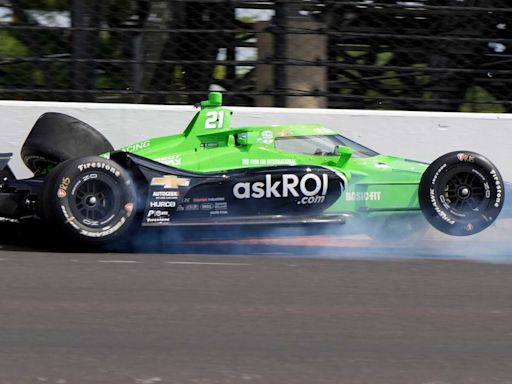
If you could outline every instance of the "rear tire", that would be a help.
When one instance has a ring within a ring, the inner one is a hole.
[[[50,167],[72,158],[100,154],[113,151],[113,148],[109,141],[99,132],[87,124],[73,117],[60,113],[52,113],[44,113],[36,122],[25,141],[21,150],[21,156],[26,166],[33,172],[37,174],[42,174]]]
[[[107,245],[127,234],[137,222],[136,217],[137,208],[136,189],[133,181],[129,174],[119,165],[111,160],[95,156],[89,156],[63,162],[53,169],[45,181],[42,190],[39,201],[39,210],[42,219],[50,225],[70,236],[73,240],[77,240],[82,244],[97,246]],[[66,239],[66,235],[61,238]]]
[[[419,184],[419,200],[420,206],[427,220],[437,229],[447,234],[458,236],[464,236],[478,233],[493,223],[502,209],[504,200],[504,184],[501,176],[494,165],[484,156],[471,152],[461,151],[446,154],[434,161],[425,171]]]

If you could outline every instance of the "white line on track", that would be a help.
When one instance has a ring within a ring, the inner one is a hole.
[[[141,263],[141,262],[133,260],[98,260],[99,263],[121,263],[132,264]]]
[[[233,263],[213,262],[189,262],[179,261],[175,261],[173,262],[166,262],[167,264],[186,265],[207,265],[228,266],[250,266],[253,264],[241,263]]]

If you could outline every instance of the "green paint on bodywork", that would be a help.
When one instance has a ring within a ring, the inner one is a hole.
[[[427,165],[419,162],[378,154],[370,150],[365,155],[365,148],[339,135],[332,130],[316,124],[297,124],[241,127],[231,128],[231,110],[222,107],[222,94],[215,92],[211,92],[207,101],[199,103],[199,110],[182,134],[150,139],[120,149],[187,171],[204,172],[222,171],[235,169],[283,165],[318,165],[328,167],[343,175],[348,181],[348,187],[342,197],[327,211],[351,213],[361,216],[392,215],[420,211],[417,195],[419,182]],[[346,139],[347,146],[333,148],[333,152],[318,154],[284,150],[276,145],[276,140],[306,140],[310,137],[317,138],[325,137]]]

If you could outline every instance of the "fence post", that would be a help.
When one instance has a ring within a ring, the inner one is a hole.
[[[95,97],[91,92],[95,89],[95,65],[91,60],[94,56],[97,49],[99,32],[96,30],[89,30],[86,28],[99,28],[102,3],[96,0],[88,3],[77,0],[73,0],[71,5],[72,33],[72,57],[71,74],[72,88],[75,92],[71,93],[71,100],[82,101],[94,101]]]
[[[287,7],[286,0],[276,0],[275,5],[274,30],[274,68],[273,66],[274,88],[276,94],[274,98],[274,106],[279,107],[286,107],[286,98],[285,94],[287,87],[286,65],[282,62],[286,59],[287,43],[286,29],[287,11]]]

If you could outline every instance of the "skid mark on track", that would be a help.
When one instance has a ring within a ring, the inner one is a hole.
[[[243,263],[239,263],[219,262],[196,262],[176,261],[170,261],[165,263],[167,264],[182,265],[198,265],[219,266],[250,266],[253,264]]]
[[[96,260],[100,263],[104,263],[123,264],[138,264],[142,263],[142,262],[134,260]]]
[[[373,242],[365,236],[342,237],[323,235],[319,235],[315,236],[283,236],[279,237],[232,239],[212,240],[196,240],[183,242],[184,244],[197,245],[211,245],[209,244],[230,245],[234,244],[239,245],[258,245],[269,246],[274,245],[313,246],[321,246],[325,247],[329,246],[355,248],[366,247],[371,246]]]

